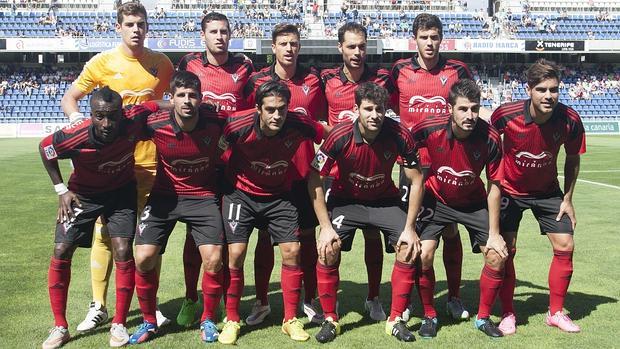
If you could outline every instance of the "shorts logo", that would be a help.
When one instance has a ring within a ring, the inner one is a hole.
[[[440,79],[440,83],[441,81],[442,86],[445,86],[448,80],[449,79],[445,76],[441,76]]]
[[[554,158],[553,154],[547,151],[543,151],[537,155],[524,151],[520,151],[522,152],[517,153],[515,159],[515,164],[522,167],[529,168],[541,168],[549,166],[553,163]]]
[[[44,148],[44,153],[46,157],[47,160],[51,160],[57,158],[57,154],[53,145],[49,145],[45,147]]]
[[[392,153],[389,151],[385,151],[384,154],[385,159],[388,160],[392,157],[393,153]]]
[[[73,223],[71,222],[67,222],[63,223],[63,225],[64,233],[67,234],[70,228],[71,229],[73,227]]]
[[[311,164],[312,168],[313,168],[320,172],[323,168],[328,158],[326,154],[324,154],[320,149],[316,154]]]
[[[411,113],[436,114],[440,114],[447,113],[447,104],[445,98],[441,96],[435,96],[428,98],[421,96],[417,95],[410,98],[409,103],[408,112]]]
[[[554,132],[553,137],[554,141],[557,142],[558,142],[559,138],[560,140],[560,136],[559,132]]]
[[[288,148],[290,148],[292,146],[293,142],[292,140],[286,140],[284,143],[284,145]]]
[[[138,226],[138,232],[141,237],[143,232],[148,226],[148,224],[146,223],[141,222]]]
[[[98,171],[107,174],[115,174],[119,173],[129,165],[133,163],[133,153],[127,153],[124,157],[117,161],[109,161],[99,165],[98,167]]]
[[[209,145],[211,142],[211,137],[209,136],[207,136],[202,139],[202,140],[205,145],[209,146]]]
[[[209,167],[210,161],[209,157],[201,157],[203,158],[192,159],[194,160],[184,159],[178,159],[174,160],[170,163],[173,171],[180,173],[196,173],[205,171]]]
[[[239,75],[235,73],[231,75],[231,77],[234,83],[238,83],[237,82],[239,79]]]
[[[448,166],[441,166],[437,171],[436,177],[440,182],[458,187],[462,187],[472,185],[477,177],[473,171],[469,170],[457,171],[452,168]]]
[[[308,95],[310,90],[310,87],[304,83],[301,88],[302,88],[303,93],[306,95]]]
[[[366,177],[360,174],[353,172],[349,174],[348,182],[357,188],[365,190],[368,189],[373,189],[379,187],[385,183],[385,174],[378,174],[368,177]]]
[[[234,234],[235,231],[238,224],[238,221],[228,221],[229,227],[230,227],[233,234]]]
[[[478,161],[480,159],[481,155],[480,151],[474,151],[472,154],[475,160]]]
[[[250,164],[252,170],[256,171],[259,175],[266,176],[276,176],[285,174],[288,170],[288,162],[284,160],[280,160],[270,164],[264,162],[258,161],[251,161]]]
[[[357,117],[355,113],[349,110],[345,110],[341,112],[340,112],[337,118],[339,121],[350,120],[352,121],[356,119],[356,117]]]

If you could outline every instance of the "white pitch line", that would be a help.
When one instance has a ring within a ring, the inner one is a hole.
[[[578,182],[581,182],[596,185],[614,189],[620,190],[620,186],[617,186],[603,183],[592,181],[585,180],[581,179],[577,179]],[[563,176],[557,176],[563,178],[565,177]]]

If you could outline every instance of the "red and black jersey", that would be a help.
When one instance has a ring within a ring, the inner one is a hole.
[[[185,70],[195,73],[199,78],[201,82],[202,94],[202,101],[214,103],[219,106],[218,110],[221,116],[225,119],[234,112],[244,110],[254,106],[254,104],[247,104],[243,90],[254,70],[252,61],[243,54],[235,54],[229,53],[228,59],[225,64],[219,66],[208,63],[206,52],[197,52],[185,55],[180,61],[178,65],[178,70]]]
[[[97,139],[90,119],[85,119],[69,125],[43,139],[40,144],[47,160],[59,159],[72,159],[74,170],[69,179],[68,187],[71,191],[83,195],[91,195],[115,190],[134,180],[134,153],[136,142],[144,139],[143,126],[147,116],[158,110],[157,104],[153,102],[146,102],[140,105],[125,107],[119,127],[118,137],[111,143],[106,144]]]
[[[401,121],[409,129],[429,116],[444,114],[448,112],[448,98],[450,89],[454,83],[463,78],[471,78],[471,74],[465,63],[457,60],[447,59],[440,55],[438,63],[434,68],[429,71],[421,67],[417,61],[418,53],[411,58],[402,59],[395,62],[392,68],[391,75],[392,81],[398,94],[398,107]]]
[[[391,95],[394,91],[388,70],[380,68],[371,68],[367,66],[364,67],[364,72],[359,81],[355,82],[349,81],[343,70],[343,66],[333,68],[325,69],[321,71],[321,77],[325,92],[328,108],[328,123],[332,126],[344,121],[353,120],[355,117],[353,110],[355,103],[355,90],[362,84],[366,82],[373,82],[382,87],[386,88]]]
[[[446,114],[427,119],[415,126],[412,131],[414,140],[418,148],[427,148],[431,161],[427,179],[425,183],[426,190],[432,192],[439,201],[451,207],[465,207],[480,204],[486,200],[486,191],[480,175],[485,165],[487,179],[501,182],[502,174],[501,168],[502,150],[500,135],[496,129],[480,118],[472,132],[465,140],[460,140],[455,137],[452,130],[452,122],[450,114]]]
[[[222,151],[219,147],[224,125],[224,121],[214,112],[210,112],[202,107],[195,130],[188,132],[181,130],[174,116],[174,111],[161,111],[150,116],[147,121],[146,133],[156,145],[158,161],[156,178],[152,189],[153,193],[171,194],[179,196],[215,196],[217,191],[216,184],[216,166]]]
[[[323,176],[328,176],[332,167],[337,164],[339,171],[332,184],[330,195],[345,199],[351,199],[363,201],[373,201],[378,199],[398,197],[399,193],[392,179],[392,172],[394,164],[398,156],[404,158],[404,167],[412,167],[418,162],[417,153],[411,134],[403,125],[392,119],[386,118],[378,135],[371,144],[365,142],[360,131],[360,126],[357,120],[344,122],[336,125],[316,154],[311,166]]]
[[[311,141],[320,142],[323,135],[323,127],[317,122],[312,120],[304,114],[289,111],[283,127],[275,136],[269,137],[265,136],[260,128],[260,119],[257,112],[230,117],[224,131],[224,136],[230,147],[231,153],[227,169],[227,175],[236,188],[250,194],[260,196],[272,196],[281,194],[290,190],[292,180],[295,179],[295,166],[291,166],[293,158],[302,142]]]
[[[283,80],[275,73],[275,64],[258,71],[251,75],[249,80],[244,90],[244,93],[250,106],[256,105],[255,95],[258,88],[267,81],[280,81],[288,87],[291,93],[291,99],[289,103],[289,110],[306,114],[315,120],[324,120],[326,116],[326,102],[319,71],[313,67],[305,67],[298,65],[296,70],[296,74],[290,80]]]
[[[266,82],[271,81],[279,81],[285,84],[289,89],[291,93],[291,98],[288,108],[296,112],[302,113],[309,116],[315,120],[325,120],[326,116],[327,105],[324,93],[319,71],[312,67],[305,67],[298,65],[296,69],[296,74],[290,80],[283,80],[275,73],[275,64],[258,71],[251,76],[249,81],[245,89],[245,94],[248,99],[248,103],[255,106],[255,94],[257,89]],[[311,142],[306,142],[301,144],[297,153],[293,161],[297,170],[296,180],[305,178],[309,172],[309,164],[314,156],[314,148]]]
[[[550,119],[540,125],[535,123],[530,112],[530,106],[531,100],[523,100],[502,105],[492,113],[491,122],[503,136],[504,156],[503,167],[504,173],[503,190],[511,196],[531,197],[542,196],[559,190],[557,167],[557,159],[560,147],[563,143],[567,155],[585,154],[586,148],[585,131],[581,120],[577,112],[571,108],[561,103],[556,106]]]

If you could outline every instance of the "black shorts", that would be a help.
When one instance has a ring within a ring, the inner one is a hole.
[[[76,194],[83,207],[74,207],[74,211],[76,215],[75,221],[71,223],[58,223],[56,227],[55,238],[55,243],[65,243],[80,247],[90,248],[92,244],[93,231],[95,223],[99,216],[103,216],[106,222],[108,234],[112,239],[117,237],[124,238],[133,239],[135,234],[136,224],[137,191],[135,181],[113,191],[92,195],[84,195]]]
[[[231,193],[223,196],[222,207],[222,218],[224,225],[226,240],[228,244],[235,243],[248,243],[249,238],[254,228],[262,229],[266,229],[271,237],[272,243],[276,244],[290,242],[298,242],[300,230],[298,220],[298,210],[287,195],[263,197],[252,195],[236,190]]]
[[[308,185],[306,180],[293,182],[291,190],[291,200],[297,209],[299,218],[299,225],[300,229],[313,229],[318,226],[318,222],[308,190]]]
[[[164,254],[169,237],[178,221],[188,225],[197,246],[206,245],[225,245],[220,209],[217,198],[211,197],[189,197],[175,196],[156,193],[151,193],[146,205],[140,216],[136,237],[136,245],[156,245],[162,248],[160,254]]]
[[[526,209],[531,209],[534,216],[538,222],[541,234],[554,233],[559,233],[572,234],[574,233],[570,219],[566,214],[561,217],[560,221],[556,221],[563,198],[564,194],[560,191],[547,196],[536,198],[524,198],[514,197],[504,194],[502,195],[501,216],[501,228],[503,232],[518,232],[518,230],[523,213]]]
[[[351,251],[353,240],[357,229],[375,228],[380,229],[384,236],[385,246],[386,252],[390,253],[394,252],[393,246],[397,243],[400,236],[404,229],[406,221],[406,213],[401,210],[398,198],[379,200],[372,202],[364,202],[347,200],[331,197],[327,204],[328,209],[333,228],[339,236],[342,242],[341,251]]]
[[[434,195],[430,193],[426,193],[424,197],[416,225],[416,229],[419,235],[421,240],[438,240],[444,227],[451,224],[459,223],[465,226],[469,234],[473,253],[481,253],[480,246],[485,246],[489,237],[489,230],[488,211],[486,202],[466,208],[455,208],[446,205],[437,200]]]

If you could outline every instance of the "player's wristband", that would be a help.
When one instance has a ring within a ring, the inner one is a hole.
[[[69,119],[70,123],[73,123],[80,120],[85,119],[85,118],[84,114],[78,111],[79,112],[74,112],[69,115]]]
[[[63,195],[69,191],[67,187],[64,183],[54,184],[54,189],[59,196]]]

